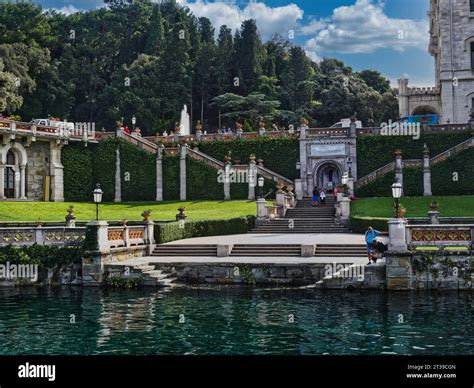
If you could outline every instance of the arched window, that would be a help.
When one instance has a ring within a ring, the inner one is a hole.
[[[14,154],[10,149],[7,153],[6,164],[9,165],[15,165],[15,156]]]
[[[7,198],[14,198],[15,190],[15,155],[10,149],[7,153],[6,161],[6,165],[4,177],[4,196]]]

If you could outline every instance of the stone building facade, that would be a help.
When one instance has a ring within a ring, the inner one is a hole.
[[[408,80],[404,79],[399,80],[399,103],[401,116],[418,114],[437,113],[440,117],[440,123],[464,124],[468,122],[470,112],[474,107],[474,1],[468,0],[430,0],[430,30],[429,53],[434,57],[435,65],[435,88],[408,88]]]

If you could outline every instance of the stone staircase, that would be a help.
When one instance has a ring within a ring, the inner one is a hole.
[[[207,257],[205,256],[216,257],[217,255],[217,245],[203,245],[205,244],[197,245],[171,244],[173,245],[157,245],[153,251],[152,256],[176,256],[185,257],[190,256]]]
[[[351,245],[347,244],[341,245],[317,245],[316,250],[314,256],[317,257],[367,257],[367,252],[365,244],[355,244]]]
[[[328,196],[326,199],[326,205],[320,205],[316,207],[311,206],[311,201],[308,199],[298,201],[295,208],[288,209],[284,218],[274,219],[270,220],[255,227],[251,233],[349,233],[350,229],[343,225],[337,223],[335,216],[335,196]]]
[[[246,244],[238,245],[238,244],[233,247],[230,257],[245,257],[243,256],[252,257],[301,257],[301,245],[265,245],[261,244],[257,245]]]
[[[145,263],[146,264],[129,265],[125,263],[112,263],[105,266],[105,270],[109,272],[109,276],[120,276],[124,278],[134,279],[138,278],[141,279],[140,286],[160,287],[172,287],[177,278],[162,270],[157,270],[154,265]]]

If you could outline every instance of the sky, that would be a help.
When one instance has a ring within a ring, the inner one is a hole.
[[[427,13],[429,9],[429,0],[253,0],[176,0],[187,7],[198,17],[204,16],[211,20],[217,31],[221,25],[225,24],[235,30],[239,27],[242,21],[251,18],[256,20],[262,39],[266,40],[276,33],[288,38],[292,43],[302,46],[313,60],[318,61],[325,57],[336,57],[355,70],[372,69],[380,71],[395,86],[398,78],[409,78],[411,86],[434,86],[434,60],[428,53],[429,25]],[[105,6],[102,0],[35,0],[46,9],[55,9],[66,14]]]

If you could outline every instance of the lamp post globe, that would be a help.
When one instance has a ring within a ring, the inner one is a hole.
[[[257,182],[259,189],[259,197],[262,198],[263,198],[263,193],[264,179],[263,177],[259,177],[257,180]]]
[[[400,199],[402,195],[403,189],[403,185],[399,182],[395,182],[392,186],[392,195],[395,200],[395,218],[399,218],[400,216]]]
[[[96,187],[93,192],[93,198],[94,202],[96,205],[96,221],[99,221],[99,203],[103,202],[102,201],[102,198],[103,192],[100,187],[100,184],[96,184]]]
[[[136,117],[134,116],[132,117],[132,121],[133,131],[135,129],[136,119]]]

